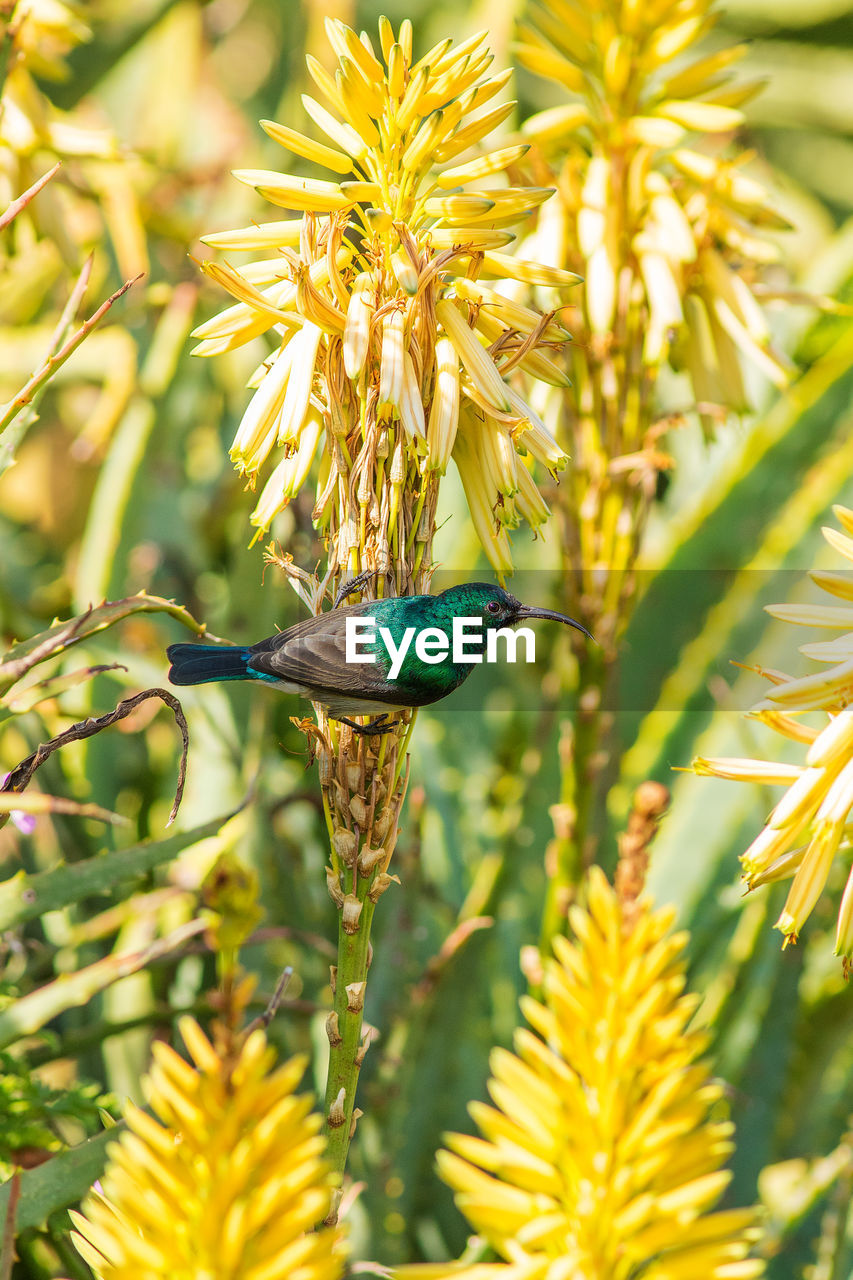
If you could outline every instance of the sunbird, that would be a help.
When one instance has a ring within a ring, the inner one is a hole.
[[[496,633],[532,618],[551,619],[575,628],[592,638],[586,628],[573,618],[548,609],[527,606],[500,587],[482,582],[452,587],[439,594],[367,600],[310,617],[251,646],[219,646],[181,642],[168,647],[170,681],[177,686],[228,680],[255,680],[310,699],[325,707],[329,716],[362,733],[382,733],[394,726],[390,713],[437,702],[465,682],[474,665],[496,652]],[[352,593],[370,574],[344,585],[335,603]],[[350,716],[379,716],[367,726],[354,723]]]

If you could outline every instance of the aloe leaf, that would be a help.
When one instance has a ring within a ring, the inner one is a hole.
[[[39,1166],[19,1173],[20,1196],[18,1201],[15,1222],[16,1232],[42,1226],[51,1214],[76,1203],[84,1196],[103,1171],[106,1159],[106,1146],[117,1138],[123,1126],[117,1125],[74,1147],[56,1154]],[[11,1180],[0,1187],[0,1216],[5,1219],[12,1187]]]
[[[0,885],[0,931],[17,927],[47,912],[60,909],[94,895],[111,893],[117,886],[144,875],[157,866],[175,857],[188,847],[215,835],[234,814],[226,814],[187,831],[179,832],[163,840],[143,842],[125,849],[69,865],[61,865],[46,871],[29,875],[21,870]],[[36,795],[12,797],[17,807],[22,807],[22,801],[37,799]]]
[[[0,1049],[23,1037],[33,1035],[53,1018],[71,1008],[85,1004],[96,994],[120,979],[137,972],[153,960],[169,953],[201,932],[207,926],[205,921],[196,918],[141,950],[111,955],[73,973],[65,974],[0,1010]]]

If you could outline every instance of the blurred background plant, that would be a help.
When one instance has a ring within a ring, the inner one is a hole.
[[[636,588],[621,613],[620,669],[595,712],[612,720],[609,770],[589,752],[598,784],[587,824],[599,863],[610,872],[636,785],[651,777],[673,786],[673,802],[655,843],[649,882],[659,904],[676,904],[702,1025],[711,1027],[739,1138],[726,1205],[766,1204],[768,1275],[826,1278],[850,1271],[851,1004],[834,951],[834,910],[847,869],[842,853],[797,945],[783,953],[771,928],[785,893],[772,884],[741,901],[736,864],[775,800],[760,789],[670,774],[693,757],[769,757],[776,736],[740,716],[764,694],[763,681],[728,661],[797,671],[790,627],[762,613],[763,602],[811,600],[803,570],[835,565],[817,533],[834,501],[853,506],[851,427],[853,328],[848,314],[815,314],[800,293],[851,299],[853,194],[850,190],[852,11],[845,1],[731,0],[696,56],[748,39],[736,76],[766,78],[765,91],[745,104],[737,142],[760,155],[749,167],[795,230],[780,234],[785,271],[768,262],[762,284],[795,295],[782,309],[763,296],[772,341],[796,369],[786,393],[746,372],[751,408],[720,422],[706,441],[686,375],[662,368],[657,415],[684,409],[684,426],[666,437],[675,468],[616,472],[635,510],[622,564],[635,555]],[[147,271],[51,379],[0,483],[0,608],[5,649],[110,598],[176,599],[213,632],[251,641],[297,619],[297,599],[248,546],[245,496],[227,454],[246,405],[246,382],[268,351],[262,341],[209,362],[189,359],[188,332],[221,307],[217,289],[197,282],[198,234],[267,217],[254,191],[228,177],[230,167],[275,168],[281,150],[256,130],[259,117],[302,128],[303,53],[327,57],[318,6],[248,0],[126,5],[90,3],[57,80],[32,63],[17,101],[40,126],[25,148],[2,138],[11,199],[62,160],[61,170],[2,234],[0,397],[11,402],[45,359],[80,270],[93,252],[85,315],[141,270]],[[169,1036],[180,1013],[207,1019],[216,966],[203,939],[167,940],[197,921],[203,875],[223,849],[235,850],[258,873],[265,916],[242,951],[264,1009],[286,964],[295,971],[268,1037],[284,1056],[308,1051],[314,1091],[324,1089],[328,972],[336,921],[325,887],[326,831],[288,699],[210,685],[182,697],[192,737],[180,834],[164,835],[179,765],[180,736],[153,699],[105,732],[55,751],[27,790],[120,814],[129,827],[56,811],[36,814],[30,835],[10,821],[0,833],[0,853],[12,905],[4,917],[7,1008],[107,959],[108,982],[56,1007],[8,1041],[14,1141],[61,1153],[20,1175],[18,1276],[86,1275],[67,1247],[65,1204],[82,1196],[103,1166],[103,1133],[94,1149],[79,1142],[96,1128],[93,1103],[140,1095],[153,1038]],[[593,796],[560,796],[559,726],[572,710],[573,657],[558,637],[545,679],[522,668],[480,670],[454,700],[420,715],[396,868],[405,890],[386,896],[375,927],[368,1023],[382,1030],[361,1076],[364,1114],[350,1156],[350,1173],[367,1187],[349,1213],[353,1256],[393,1261],[458,1257],[468,1230],[432,1168],[444,1130],[469,1131],[466,1103],[485,1096],[491,1047],[511,1043],[522,988],[517,952],[540,931],[552,806]],[[138,611],[11,687],[16,713],[0,725],[0,775],[13,770],[37,744],[165,679],[164,645],[189,633],[167,614]],[[515,19],[535,20],[525,8],[413,3],[389,18],[411,17],[417,58],[449,33],[459,42],[486,25],[497,67],[510,64]],[[490,576],[451,465],[436,512],[436,589],[461,576]],[[564,541],[548,528],[538,541],[515,535],[516,593],[541,602],[578,588],[560,574]],[[309,496],[297,495],[270,531],[299,567],[318,562]],[[565,104],[548,81],[520,66],[504,146],[533,114]],[[119,662],[127,668],[24,697],[28,681]],[[45,119],[112,139],[98,154],[76,152]],[[378,9],[341,3],[334,16],[375,31]],[[116,981],[117,965],[161,943],[167,948]],[[594,452],[545,496],[559,504]],[[562,312],[585,360],[584,315]],[[18,874],[71,877],[36,884],[33,902]],[[254,802],[219,829],[251,789]]]
[[[90,1191],[79,1213],[73,1212],[75,1246],[99,1280],[145,1274],[153,1279],[206,1274],[268,1280],[291,1274],[309,1280],[338,1280],[343,1272],[346,1239],[341,1228],[316,1226],[329,1212],[338,1179],[328,1155],[323,1117],[313,1109],[310,1094],[294,1094],[308,1064],[301,1054],[276,1067],[276,1052],[267,1042],[266,1032],[293,971],[288,967],[262,1016],[246,1017],[255,982],[239,965],[239,952],[260,918],[257,875],[228,852],[217,857],[202,885],[207,942],[216,956],[219,983],[210,1040],[193,1017],[181,1017],[178,1028],[191,1063],[162,1041],[153,1044],[153,1067],[143,1083],[147,1109],[128,1104],[125,1111],[126,1130],[110,1148],[104,1177]]]
[[[674,909],[652,910],[635,863],[648,855],[647,845],[635,844],[617,870],[618,891],[611,888],[600,868],[591,869],[583,904],[571,908],[572,942],[560,936],[544,966],[542,1002],[526,997],[521,1004],[528,1026],[516,1030],[513,1053],[497,1048],[490,1057],[492,1106],[473,1102],[469,1111],[483,1137],[450,1133],[438,1159],[441,1176],[457,1191],[457,1206],[503,1261],[443,1272],[483,1280],[528,1276],[551,1280],[569,1270],[602,1278],[637,1275],[750,1280],[765,1273],[762,1259],[747,1256],[760,1231],[755,1208],[713,1210],[732,1175],[721,1166],[734,1147],[732,1126],[721,1107],[725,1086],[711,1079],[708,1062],[700,1059],[708,1044],[708,1033],[689,1025],[699,997],[684,989],[684,934],[670,933]],[[647,783],[639,807],[660,807],[668,798],[664,788]],[[441,1264],[425,1273],[440,1280]],[[424,1275],[417,1265],[403,1274]]]
[[[675,460],[670,451],[674,431],[697,417],[708,442],[733,415],[743,418],[770,384],[782,390],[789,381],[791,364],[773,344],[763,301],[805,296],[791,293],[784,235],[792,225],[780,210],[785,200],[762,181],[771,177],[736,133],[745,122],[743,109],[763,87],[759,78],[734,75],[748,48],[719,38],[720,12],[707,0],[643,5],[602,0],[588,8],[561,0],[529,5],[518,26],[517,60],[561,95],[557,103],[524,119],[520,133],[534,144],[527,159],[537,182],[555,184],[556,196],[544,205],[525,249],[585,277],[576,302],[562,312],[575,337],[568,366],[574,385],[569,391],[538,387],[535,401],[574,461],[568,479],[553,496],[563,538],[563,604],[583,618],[599,640],[597,648],[579,647],[578,721],[562,724],[562,782],[542,936],[545,947],[564,920],[575,882],[596,852],[599,804],[613,773],[608,770],[611,720],[604,707],[615,678],[617,648],[646,582],[634,571],[650,509]]]

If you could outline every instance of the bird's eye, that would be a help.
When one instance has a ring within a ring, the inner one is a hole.
[[[487,610],[490,614],[495,614],[499,613],[501,607],[499,602],[495,600],[491,600],[486,606]]]

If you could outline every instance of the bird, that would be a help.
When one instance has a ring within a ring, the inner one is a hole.
[[[385,733],[399,722],[387,718],[395,712],[435,703],[459,687],[488,652],[496,652],[496,643],[488,637],[530,619],[551,619],[593,636],[575,619],[549,609],[527,606],[500,586],[479,582],[455,586],[437,594],[377,599],[336,607],[373,575],[363,574],[343,586],[332,610],[313,616],[252,645],[239,647],[180,642],[167,648],[170,683],[180,686],[217,681],[253,680],[321,703],[330,718],[345,724],[360,734]],[[378,717],[367,724],[354,723],[352,716]],[[463,648],[457,651],[454,642],[464,630]]]

